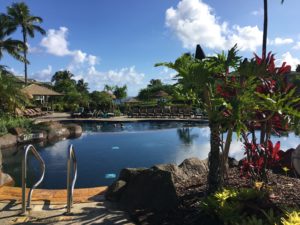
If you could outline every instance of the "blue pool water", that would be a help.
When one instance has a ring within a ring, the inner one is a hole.
[[[155,164],[168,163],[174,163],[179,164],[185,159],[191,157],[207,158],[210,147],[209,144],[209,128],[204,124],[181,122],[137,122],[133,123],[114,124],[112,123],[86,123],[82,124],[84,132],[81,137],[74,139],[63,140],[51,145],[35,145],[46,163],[46,171],[45,178],[39,188],[60,189],[66,187],[67,165],[67,149],[70,144],[74,144],[78,163],[78,179],[75,187],[78,188],[100,186],[111,184],[118,176],[120,169],[127,167],[149,167]],[[14,178],[16,182],[16,186],[20,186],[22,148],[17,149],[3,150],[3,170]],[[295,148],[300,142],[300,138],[291,133],[289,137],[273,138],[274,141],[281,140],[282,144],[282,149]],[[29,177],[30,183],[38,178],[39,172],[39,164],[31,155],[29,158]],[[243,158],[242,144],[233,138],[230,155],[238,159]]]

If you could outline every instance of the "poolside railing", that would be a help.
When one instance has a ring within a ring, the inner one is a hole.
[[[22,161],[22,213],[26,213],[26,210],[30,210],[31,200],[32,194],[34,189],[43,181],[45,173],[45,164],[42,158],[33,145],[29,145],[24,147],[25,150]],[[31,187],[29,193],[28,192],[27,205],[26,207],[26,196],[27,176],[27,162],[28,154],[30,151],[32,152],[36,159],[40,162],[41,166],[41,171],[42,171],[40,179]]]
[[[73,203],[73,195],[75,184],[77,177],[77,162],[74,147],[73,149],[73,145],[70,145],[68,150],[68,154],[67,171],[67,213],[70,214]],[[72,164],[73,166],[73,176],[71,176],[72,168]]]

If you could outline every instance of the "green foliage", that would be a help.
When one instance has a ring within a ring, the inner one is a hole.
[[[54,105],[56,106],[58,110],[73,111],[77,109],[79,106],[88,107],[90,99],[89,100],[88,87],[88,83],[84,82],[83,78],[77,81],[79,82],[77,82],[73,79],[74,75],[69,71],[59,71],[54,74],[52,78],[52,82],[54,83],[54,90],[64,94],[65,95],[61,97],[57,97],[53,100],[55,101]]]
[[[14,75],[7,71],[3,68],[0,68],[0,112],[7,112],[14,113],[15,108],[17,107],[22,108],[27,101],[28,103],[28,100],[26,96],[21,92],[21,88],[20,84],[16,81],[16,77],[15,79]]]
[[[241,190],[233,189],[224,189],[221,191],[217,192],[213,195],[209,196],[201,203],[200,207],[203,211],[205,213],[212,218],[216,218],[220,221],[225,224],[241,224],[244,219],[244,223],[250,220],[255,222],[255,218],[247,218],[253,209],[252,207],[257,207],[256,211],[259,210],[259,204],[260,204],[267,200],[267,193],[254,189],[239,189]]]
[[[9,37],[10,32],[9,31],[9,26],[7,18],[8,17],[2,14],[3,15],[0,15],[0,60],[3,56],[3,53],[6,52],[16,59],[22,62],[26,61],[25,60],[21,54],[21,53],[24,49],[23,43],[21,41],[13,39]]]
[[[0,118],[0,135],[3,135],[7,133],[10,129],[15,128],[17,127],[22,128],[30,132],[35,125],[34,125],[32,120],[26,118],[20,117],[14,117],[7,115],[2,115]]]
[[[115,95],[117,99],[123,99],[127,97],[127,86],[125,85],[120,87],[116,85],[113,90],[113,94]]]
[[[170,97],[170,98],[175,97],[176,100],[176,96],[177,96],[175,92],[176,92],[175,87],[172,85],[164,84],[158,79],[152,79],[146,88],[140,90],[138,94],[138,99],[144,101],[150,101],[156,99],[158,99],[157,98],[156,94],[161,91],[163,91],[167,93]]]
[[[286,212],[285,217],[282,217],[281,220],[282,225],[299,225],[300,223],[300,211],[293,211],[291,212]]]
[[[90,96],[90,106],[95,109],[108,110],[111,108],[113,99],[112,100],[112,95],[105,91],[100,91],[102,92],[97,91],[93,91],[89,96]]]

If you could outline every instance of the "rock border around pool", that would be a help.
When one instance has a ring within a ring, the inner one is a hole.
[[[58,122],[50,121],[45,122],[38,123],[43,127],[28,134],[24,129],[20,128],[13,128],[9,134],[4,135],[0,137],[0,149],[5,149],[16,146],[20,144],[33,143],[31,142],[47,141],[51,143],[58,141],[64,138],[74,138],[82,136],[82,128],[80,125],[72,123],[66,124],[62,124]]]

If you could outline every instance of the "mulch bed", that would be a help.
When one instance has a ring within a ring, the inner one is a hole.
[[[199,209],[199,202],[206,196],[207,184],[206,176],[198,178],[196,182],[192,182],[184,187],[178,187],[177,189],[180,200],[180,207],[172,211],[166,212],[143,210],[137,210],[131,213],[132,220],[138,224],[145,225],[149,224],[150,225],[191,225],[212,224],[207,219],[205,215],[203,215]],[[270,198],[271,203],[279,207],[300,207],[300,179],[297,178],[270,172],[269,175],[269,187],[271,187]],[[225,186],[229,188],[234,188],[251,187],[249,180],[241,178],[238,168],[231,168],[229,171],[228,178]]]

